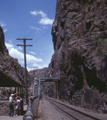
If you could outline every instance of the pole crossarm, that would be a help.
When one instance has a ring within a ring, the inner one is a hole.
[[[32,45],[25,45],[17,44],[17,46],[34,46]]]
[[[31,40],[33,39],[21,38],[17,38],[17,40]]]

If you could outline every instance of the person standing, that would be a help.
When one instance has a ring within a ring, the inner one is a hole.
[[[9,116],[11,117],[12,116],[13,118],[14,110],[13,97],[16,93],[17,94],[16,92],[15,94],[11,94],[9,98]]]
[[[17,103],[15,110],[16,112],[16,117],[18,116],[18,112],[20,116],[21,114],[21,105],[22,97],[21,99],[18,95],[15,99]],[[14,115],[14,117],[15,117],[15,116]]]

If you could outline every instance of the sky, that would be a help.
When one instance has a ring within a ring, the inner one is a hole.
[[[52,56],[54,52],[54,48],[53,45],[51,32],[52,28],[52,25],[55,18],[56,6],[56,1],[58,0],[0,0],[0,25],[3,29],[5,37],[5,44],[9,52],[10,56],[11,56],[18,59],[19,65],[20,63],[23,68],[24,66],[24,50],[23,46],[17,46],[17,44],[19,44],[24,45],[23,40],[17,40],[17,38],[22,38],[33,39],[31,40],[26,40],[26,45],[34,45],[31,47],[32,46],[27,46],[26,49],[27,67],[28,71],[35,69],[41,69],[45,67],[48,67],[48,65],[51,61]]]

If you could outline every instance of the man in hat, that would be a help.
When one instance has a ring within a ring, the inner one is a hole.
[[[14,110],[13,97],[14,95],[18,93],[18,92],[15,93],[10,95],[9,100],[9,116],[11,117],[12,116],[13,118]]]

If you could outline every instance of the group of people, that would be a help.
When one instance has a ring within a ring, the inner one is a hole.
[[[10,116],[15,117],[19,115],[17,114],[21,115],[21,104],[22,98],[18,96],[15,97],[15,102],[16,100],[15,104],[16,103],[15,105],[13,101],[14,96],[18,93],[17,92],[15,93],[10,95],[9,100],[9,116],[12,117]],[[14,112],[14,105],[15,107],[15,115]]]

